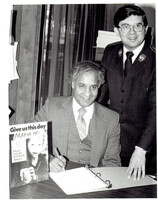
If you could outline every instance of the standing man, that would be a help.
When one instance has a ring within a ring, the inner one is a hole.
[[[156,144],[156,94],[155,51],[145,39],[148,27],[148,22],[145,13],[141,8],[134,5],[127,5],[118,9],[114,17],[115,33],[120,37],[122,42],[112,44],[106,47],[104,53],[101,64],[106,69],[106,85],[102,89],[102,94],[109,93],[109,100],[110,108],[116,111],[120,114],[121,140],[121,160],[123,166],[128,166],[128,173],[129,179],[133,175],[135,180],[145,176],[145,165],[148,164],[152,165],[152,163],[148,163],[148,156],[154,146],[154,141]],[[99,99],[99,103],[105,104],[104,100]],[[156,158],[155,163],[156,165]]]
[[[93,62],[85,61],[86,62],[81,62],[75,65],[70,76],[72,88],[72,96],[68,97],[56,97],[48,98],[45,105],[40,110],[35,117],[36,121],[52,121],[52,138],[53,150],[50,162],[50,170],[53,171],[58,172],[62,170],[66,163],[66,158],[71,161],[83,164],[89,164],[92,166],[121,166],[120,157],[120,130],[119,117],[118,113],[107,108],[95,102],[100,85],[104,83],[104,70]],[[60,152],[57,152],[57,147]]]

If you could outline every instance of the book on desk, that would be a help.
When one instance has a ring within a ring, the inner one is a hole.
[[[138,181],[139,180],[128,179],[127,174],[127,167],[102,167],[92,168],[84,167],[80,167],[78,168],[72,169],[57,173],[53,172],[50,172],[50,176],[53,181],[68,195],[83,193],[94,192],[99,191],[114,190],[124,188],[140,186],[158,184],[155,180],[148,176],[146,176]]]
[[[20,124],[14,125],[10,125],[9,129],[10,159],[10,188],[33,183],[45,180],[48,180],[49,176],[48,161],[48,152],[47,129],[47,122],[36,122],[34,123]]]

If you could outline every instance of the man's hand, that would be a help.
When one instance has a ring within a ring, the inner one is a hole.
[[[66,165],[66,160],[61,154],[58,158],[56,157],[51,158],[50,163],[50,171],[53,172],[59,172],[63,171]]]
[[[129,166],[127,170],[128,175],[128,179],[129,178],[133,177],[134,180],[140,180],[140,179],[145,177],[145,164],[146,160],[145,156],[146,152],[143,149],[139,148],[135,148],[135,151],[134,151],[130,160]]]

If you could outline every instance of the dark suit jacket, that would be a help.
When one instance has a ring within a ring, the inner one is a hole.
[[[110,45],[105,49],[101,64],[106,70],[106,74],[107,88],[109,91],[110,104],[110,108],[116,111],[120,114],[121,138],[121,155],[124,157],[130,157],[134,150],[135,145],[137,145],[145,150],[150,151],[155,140],[156,130],[156,84],[155,61],[155,53],[153,49],[146,43],[144,47],[136,59],[132,66],[128,75],[124,79],[123,74],[123,46],[121,42]],[[101,103],[105,103],[102,99]],[[107,91],[102,91],[105,93]]]
[[[90,130],[94,131],[92,140],[92,144],[90,156],[90,165],[95,166],[120,166],[120,132],[119,117],[118,113],[111,110],[97,103],[96,102],[92,119],[90,123]],[[68,135],[70,128],[70,121],[72,117],[74,117],[73,113],[72,104],[72,97],[52,97],[47,100],[45,104],[35,117],[35,121],[52,121],[52,128],[53,138],[52,136],[53,144],[53,148],[58,147],[60,150],[61,154],[67,156]],[[74,122],[75,124],[75,119]]]

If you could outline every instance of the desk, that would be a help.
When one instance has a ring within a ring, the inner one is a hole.
[[[102,198],[156,198],[157,196],[157,186],[155,185],[144,186],[129,188],[114,190],[95,192],[81,194],[71,195],[66,195],[56,184],[53,180],[49,179],[49,180],[44,181],[33,184],[22,186],[16,188],[12,188],[10,191],[10,199],[54,199],[69,198],[67,199],[74,198]],[[67,165],[67,169],[72,169],[70,168],[78,167],[78,164],[75,163],[71,163]]]

